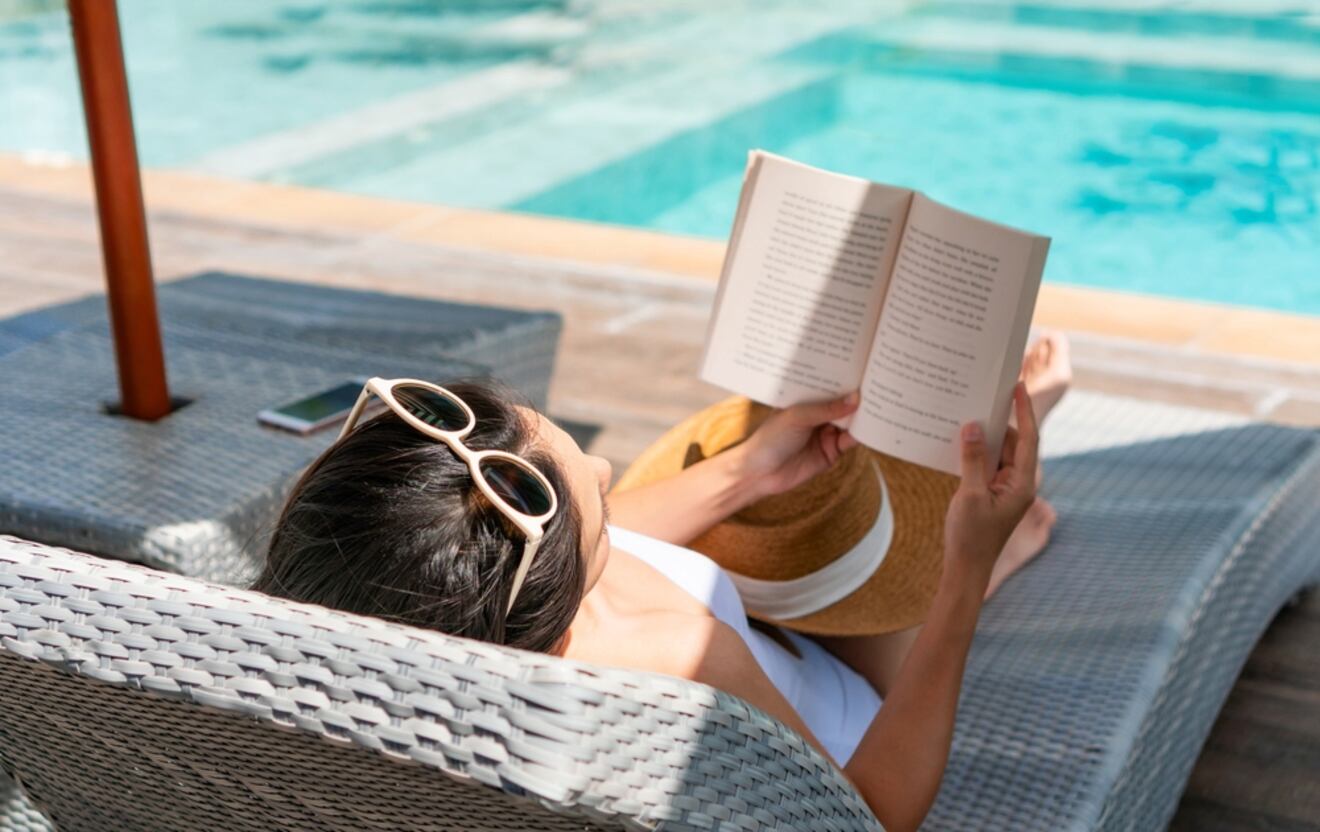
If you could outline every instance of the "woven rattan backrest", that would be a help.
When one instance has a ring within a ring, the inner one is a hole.
[[[669,821],[667,828],[860,830],[879,828],[862,801],[832,766],[781,724],[730,696],[674,678],[580,665],[303,605],[0,536],[0,761],[62,830],[261,829],[447,830],[637,828]]]

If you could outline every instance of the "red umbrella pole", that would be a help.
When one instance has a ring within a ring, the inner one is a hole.
[[[171,411],[156,305],[144,207],[120,31],[115,0],[68,0],[90,148],[111,320],[124,415],[155,421]]]

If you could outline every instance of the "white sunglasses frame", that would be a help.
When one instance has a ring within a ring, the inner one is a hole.
[[[476,416],[464,399],[442,386],[422,380],[405,378],[387,379],[373,377],[368,379],[357,401],[348,415],[338,439],[347,435],[356,424],[373,394],[409,425],[449,447],[468,467],[474,482],[483,495],[512,523],[525,535],[525,544],[521,560],[515,574],[505,614],[510,612],[542,541],[546,524],[558,509],[558,496],[553,486],[541,471],[529,461],[515,454],[498,450],[472,450],[462,440],[475,428]],[[529,471],[541,482],[550,498],[550,508],[541,515],[529,515],[511,506],[493,490],[480,467],[481,461],[492,458],[507,459]],[[445,396],[459,405],[468,417],[467,425],[459,431],[446,431],[422,421],[400,404],[393,394],[393,389],[400,386],[417,386]]]

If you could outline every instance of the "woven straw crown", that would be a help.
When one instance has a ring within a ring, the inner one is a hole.
[[[957,479],[859,446],[845,453],[834,466],[801,486],[761,500],[712,528],[689,544],[733,573],[764,581],[785,581],[801,578],[833,562],[862,542],[880,515],[883,493],[877,471],[883,478],[894,520],[893,536],[883,562],[861,586],[841,600],[815,612],[789,620],[773,619],[749,608],[749,615],[799,631],[823,635],[857,635],[885,633],[917,625],[924,619],[939,580],[942,561],[943,519]],[[739,396],[703,409],[670,430],[639,456],[617,483],[620,491],[663,479],[734,446],[751,434],[773,411]]]

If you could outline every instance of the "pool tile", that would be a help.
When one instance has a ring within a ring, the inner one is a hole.
[[[232,205],[257,203],[265,191],[249,183],[196,175],[181,171],[148,169],[142,172],[144,199],[150,211],[166,210],[181,211],[204,216],[228,217],[232,212]]]
[[[1198,348],[1210,352],[1222,352],[1251,355],[1279,360],[1320,364],[1320,317],[1293,315],[1238,308],[1192,343]]]
[[[1192,303],[1111,291],[1055,284],[1044,284],[1039,294],[1034,321],[1036,325],[1106,334],[1171,345],[1185,344],[1212,329],[1229,314],[1229,307]]]
[[[16,154],[0,153],[0,186],[12,189],[89,200],[92,193],[92,182],[90,173],[85,164]]]
[[[638,252],[641,265],[661,271],[709,279],[713,282],[718,281],[723,263],[726,248],[724,243],[695,238],[672,236],[667,245],[657,247],[651,250]]]

